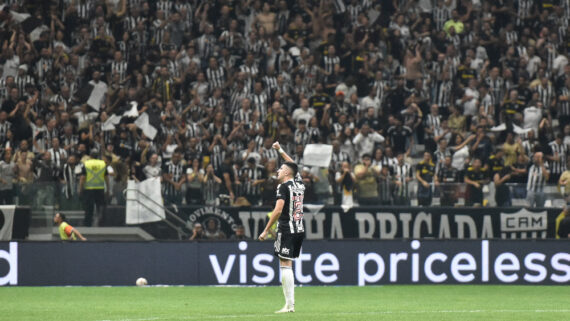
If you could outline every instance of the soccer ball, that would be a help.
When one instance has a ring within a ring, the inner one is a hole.
[[[148,285],[148,281],[145,278],[141,277],[136,280],[136,285],[140,287],[142,287]]]

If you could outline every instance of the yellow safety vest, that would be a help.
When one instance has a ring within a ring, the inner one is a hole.
[[[76,240],[76,237],[74,233],[72,232],[73,230],[72,226],[65,222],[62,222],[59,227],[59,232],[61,240]]]
[[[84,188],[87,190],[105,189],[105,181],[104,177],[105,177],[106,164],[103,160],[91,159],[84,162],[86,172],[86,176]]]

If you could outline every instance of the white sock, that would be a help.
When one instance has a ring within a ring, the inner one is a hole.
[[[293,308],[295,303],[294,300],[294,277],[292,267],[281,266],[281,278],[284,296],[285,298],[287,307]]]

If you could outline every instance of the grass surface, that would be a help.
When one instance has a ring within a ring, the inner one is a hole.
[[[44,321],[123,320],[266,320],[270,319],[293,320],[570,320],[570,288],[566,286],[432,286],[389,286],[352,287],[299,287],[295,288],[296,300],[296,312],[283,315],[273,315],[274,311],[280,309],[284,303],[281,287],[234,288],[203,287],[0,287],[0,320],[40,320]]]

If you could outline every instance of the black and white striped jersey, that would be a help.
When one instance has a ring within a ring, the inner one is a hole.
[[[218,69],[213,69],[209,67],[206,70],[206,77],[210,86],[210,88],[223,88],[225,84],[226,80],[226,73],[223,67],[219,66]]]
[[[303,212],[303,203],[305,188],[299,173],[294,179],[291,179],[278,185],[276,198],[279,200],[284,200],[284,206],[278,221],[277,230],[283,234],[291,234],[304,233]]]
[[[550,161],[550,170],[552,174],[559,174],[563,173],[566,169],[568,151],[567,147],[564,143],[558,144],[555,140],[549,143],[552,156],[558,156],[560,160],[556,161]]]
[[[539,166],[532,164],[529,169],[528,172],[527,191],[542,192],[545,184],[546,180],[545,174],[541,166]],[[548,172],[548,163],[545,162],[544,165],[545,168]]]
[[[490,77],[486,77],[485,81],[489,87],[489,92],[491,95],[493,102],[494,105],[497,105],[501,103],[503,98],[505,94],[505,83],[502,77],[498,77],[494,79]]]
[[[540,85],[535,88],[537,89],[535,89],[539,96],[539,100],[543,103],[544,108],[550,108],[552,101],[556,98],[554,89],[552,85],[548,84],[549,85],[545,86]]]
[[[178,182],[182,179],[186,172],[185,167],[182,162],[174,163],[172,161],[168,161],[162,168],[162,173],[167,174],[172,174],[172,181]],[[168,183],[163,183],[163,193],[170,195],[175,195],[181,192],[177,191],[173,185]]]

